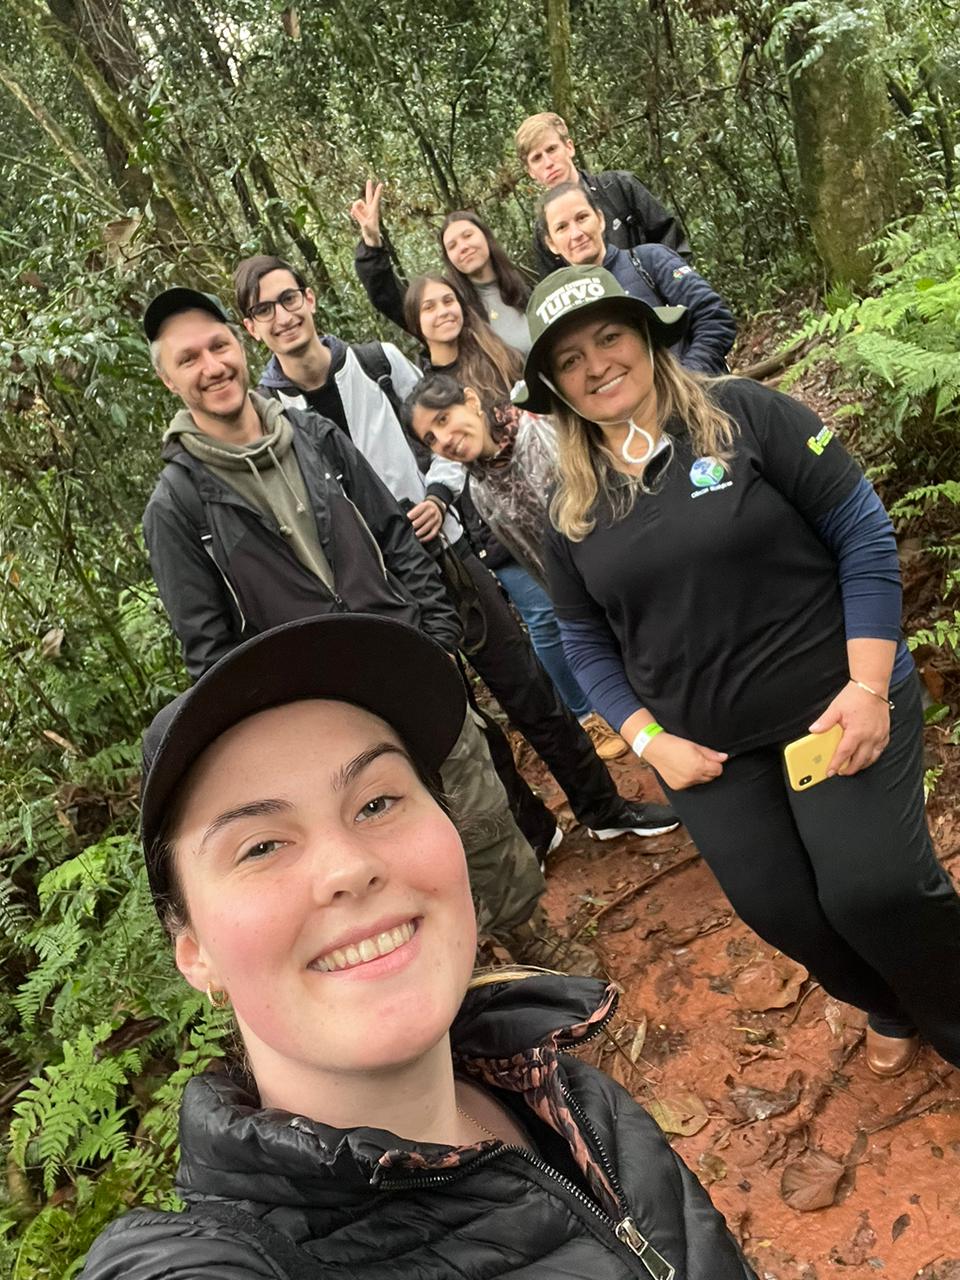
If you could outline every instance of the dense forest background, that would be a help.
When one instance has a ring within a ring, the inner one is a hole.
[[[955,0],[772,3],[766,0],[306,0],[298,7],[262,0],[7,0],[0,13],[0,725],[0,952],[0,1109],[6,1176],[0,1202],[0,1269],[19,1277],[70,1277],[100,1227],[130,1202],[171,1202],[176,1103],[183,1078],[221,1050],[227,1024],[176,978],[150,904],[134,836],[139,729],[186,680],[148,574],[139,526],[171,402],[152,375],[138,320],[146,297],[172,280],[228,292],[230,266],[249,252],[277,251],[302,266],[319,295],[322,325],[351,339],[385,334],[355,281],[349,205],[369,176],[386,180],[385,219],[400,264],[409,273],[435,264],[438,223],[449,208],[475,207],[521,261],[527,257],[534,192],[512,155],[511,133],[525,114],[554,107],[566,115],[587,167],[631,169],[686,222],[697,268],[730,300],[741,319],[776,315],[798,296],[819,300],[780,339],[830,366],[855,446],[882,488],[927,590],[913,639],[932,671],[930,716],[947,742],[957,742],[960,462],[960,213],[955,192],[960,122],[960,36]]]

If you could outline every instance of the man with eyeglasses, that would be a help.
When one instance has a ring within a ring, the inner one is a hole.
[[[347,435],[330,420],[251,392],[244,350],[222,304],[215,296],[177,286],[153,298],[142,319],[157,376],[184,403],[165,434],[162,455],[165,465],[144,513],[144,533],[154,578],[194,679],[247,638],[285,622],[328,612],[369,612],[401,620],[426,632],[454,657],[462,641],[462,626],[447,597],[439,572],[394,498]],[[461,734],[440,775],[464,819],[464,843],[482,928],[507,948],[516,960],[595,973],[599,961],[589,950],[556,935],[538,903],[545,884],[535,853],[515,823],[476,713],[468,709]],[[277,309],[291,317],[304,310],[305,288],[291,279]],[[370,671],[370,680],[390,680],[389,671]]]
[[[442,530],[451,543],[463,535],[457,521],[445,513],[465,482],[461,466],[433,457],[423,478],[391,404],[401,402],[420,377],[419,370],[391,343],[364,344],[354,348],[331,335],[319,335],[314,322],[315,296],[298,271],[282,258],[266,254],[242,260],[233,273],[237,308],[250,335],[273,353],[257,389],[289,406],[310,409],[335,422],[351,439],[406,511],[417,537],[426,544],[434,541]]]

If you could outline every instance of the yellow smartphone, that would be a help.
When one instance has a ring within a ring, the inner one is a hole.
[[[843,728],[840,723],[825,732],[809,734],[787,744],[783,750],[785,765],[791,788],[796,791],[806,790],[826,779],[828,766],[843,735]]]

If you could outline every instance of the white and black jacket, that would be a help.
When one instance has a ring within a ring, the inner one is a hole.
[[[385,391],[363,368],[354,350],[336,338],[326,337],[324,341],[334,354],[333,375],[344,411],[350,439],[398,502],[416,505],[429,496],[437,496],[448,509],[462,491],[465,481],[465,472],[462,465],[432,456],[425,474],[419,468],[410,443]],[[281,401],[286,408],[304,409],[308,406],[303,390],[286,377],[275,356],[264,370],[258,390]],[[391,343],[382,343],[382,350],[389,364],[393,391],[398,400],[403,400],[422,375],[418,369]],[[446,510],[442,532],[452,545],[463,537],[463,528],[454,510]]]

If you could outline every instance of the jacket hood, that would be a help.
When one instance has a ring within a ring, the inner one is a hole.
[[[276,355],[272,355],[260,378],[258,385],[270,391],[277,391],[293,396],[302,394],[302,388],[291,381],[284,372]],[[321,339],[322,344],[330,349],[332,357],[331,370],[336,371],[341,367],[346,355],[346,344],[340,339],[331,335],[323,335]]]
[[[270,1204],[343,1205],[345,1199],[368,1193],[395,1169],[402,1173],[412,1167],[431,1170],[459,1167],[477,1158],[489,1143],[459,1149],[429,1144],[402,1143],[390,1132],[371,1128],[339,1129],[279,1110],[262,1108],[248,1084],[231,1075],[209,1072],[189,1080],[184,1093],[180,1122],[181,1164],[176,1184],[188,1199],[209,1195]],[[599,980],[542,974],[522,981],[494,983],[469,991],[450,1031],[455,1062],[468,1069],[473,1061],[508,1060],[543,1050],[573,1047],[599,1030],[615,1010],[618,989]]]
[[[258,415],[265,439],[248,446],[237,446],[218,442],[198,427],[190,411],[184,408],[177,412],[163,436],[162,456],[169,459],[183,446],[182,436],[191,436],[204,443],[209,442],[211,448],[222,453],[226,457],[254,453],[278,433],[280,419],[284,412],[283,406],[276,401],[253,392],[248,394]]]

